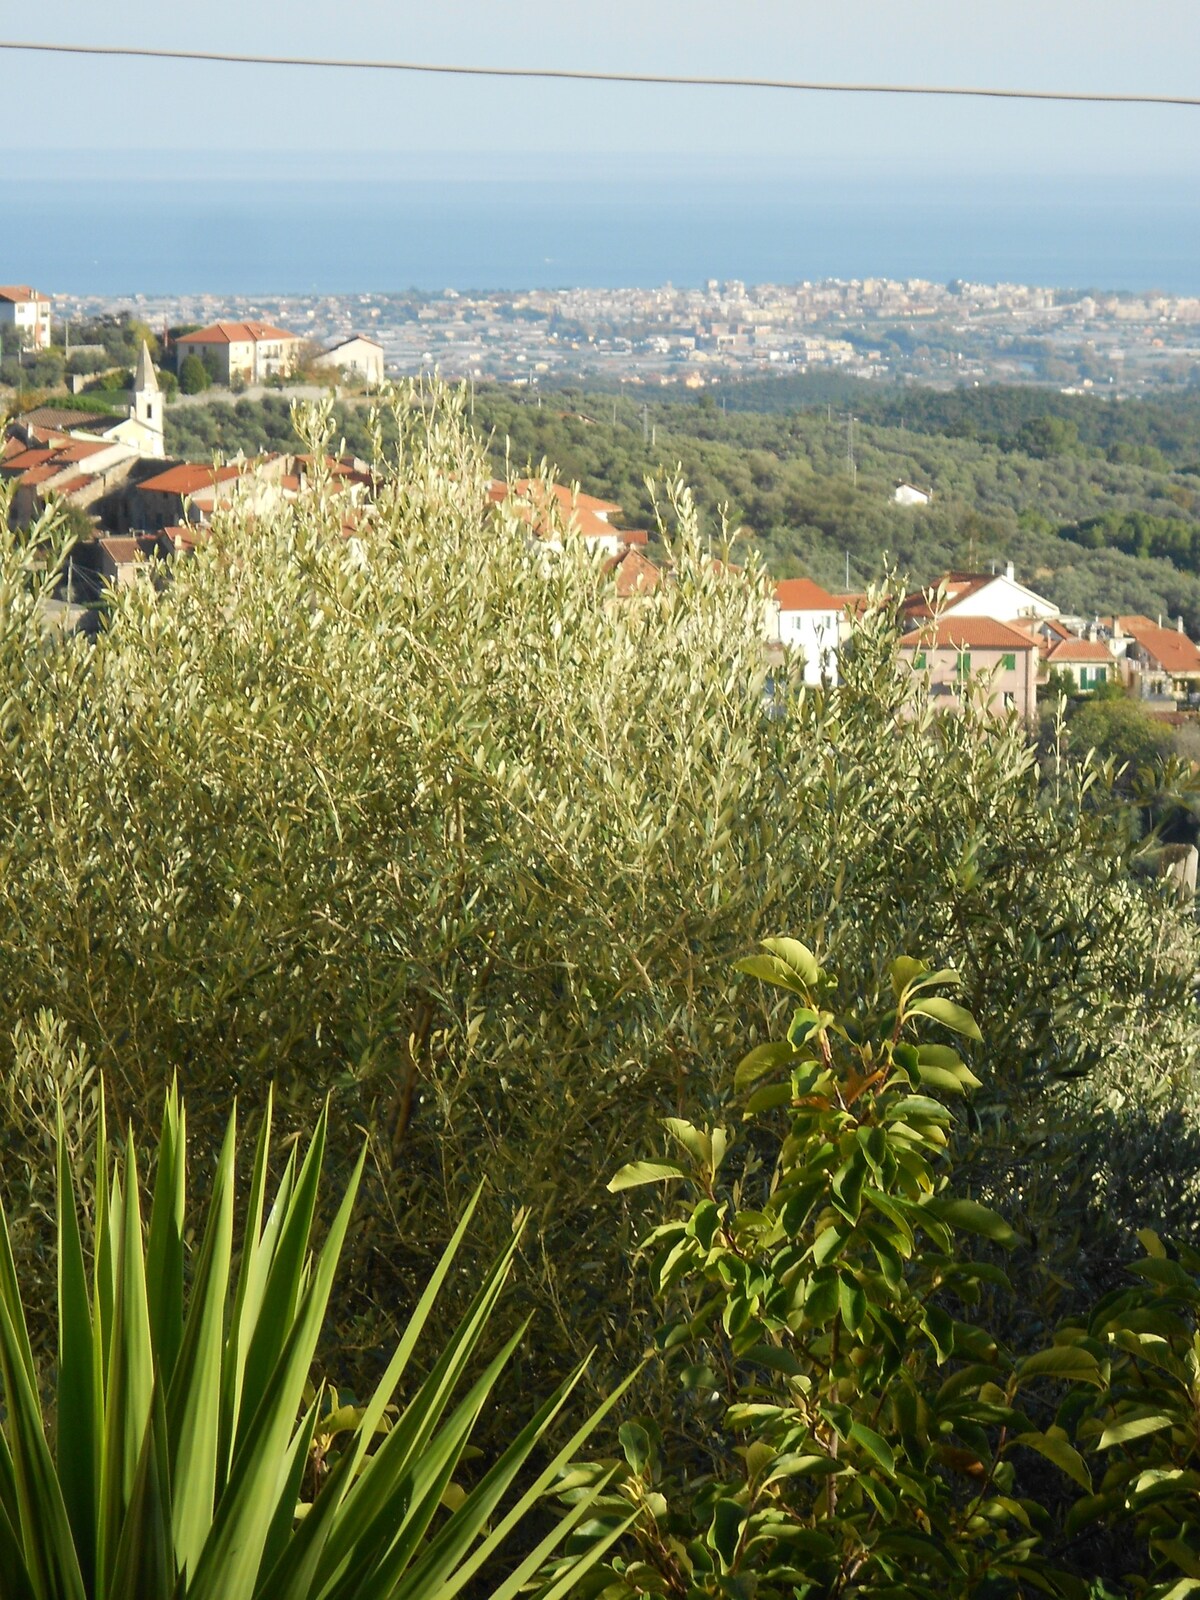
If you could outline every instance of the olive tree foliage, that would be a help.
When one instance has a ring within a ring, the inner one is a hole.
[[[275,510],[235,504],[191,557],[116,592],[94,644],[45,632],[45,578],[29,553],[53,528],[1,547],[0,1034],[12,1108],[5,1182],[35,1190],[56,1074],[67,1071],[85,1115],[92,1073],[103,1072],[116,1115],[151,1115],[177,1070],[197,1133],[220,1126],[232,1092],[251,1110],[273,1085],[277,1112],[302,1127],[324,1095],[370,1138],[367,1213],[349,1243],[341,1341],[364,1366],[481,1176],[488,1180],[475,1246],[489,1260],[519,1206],[531,1208],[521,1291],[545,1302],[531,1361],[597,1342],[623,1361],[644,1293],[625,1264],[645,1220],[603,1189],[616,1165],[654,1142],[662,1115],[705,1115],[749,1029],[768,1033],[774,1001],[736,992],[731,962],[780,926],[810,928],[817,952],[867,1004],[889,981],[876,952],[914,946],[963,973],[966,1004],[990,1021],[979,1157],[989,1182],[1008,1182],[1013,1150],[1061,1133],[1071,1075],[1100,1070],[1170,1099],[1193,1047],[1184,977],[1196,965],[1184,914],[1127,872],[1123,836],[1083,794],[1090,770],[1044,792],[1023,730],[990,723],[980,705],[948,718],[918,698],[896,664],[894,618],[886,595],[859,627],[836,690],[806,690],[788,664],[770,674],[761,643],[765,574],[711,560],[684,487],[666,486],[662,521],[674,574],[652,594],[618,603],[609,577],[575,539],[535,543],[516,503],[488,504],[486,454],[465,423],[460,396],[438,389],[393,395],[395,446],[375,419],[376,494],[348,539],[335,481]],[[1059,1179],[1034,1158],[1020,1170],[1018,1203],[1052,1240]],[[307,422],[313,456],[330,447],[326,414]]]

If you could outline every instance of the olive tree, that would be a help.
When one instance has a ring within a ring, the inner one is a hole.
[[[896,664],[894,616],[886,594],[858,627],[835,689],[805,688],[792,664],[770,667],[761,644],[766,574],[703,547],[686,489],[666,485],[660,515],[669,579],[628,603],[577,539],[533,540],[518,503],[490,504],[485,454],[454,393],[416,390],[393,397],[388,437],[375,419],[374,495],[351,519],[336,477],[323,471],[329,413],[309,418],[314,492],[293,504],[233,504],[189,558],[114,593],[94,644],[45,632],[45,568],[13,541],[0,548],[0,680],[2,684],[0,1033],[12,1068],[9,1184],[35,1180],[55,1074],[103,1074],[119,1114],[148,1115],[178,1071],[197,1129],[219,1127],[232,1092],[305,1125],[325,1095],[370,1137],[367,1214],[349,1244],[341,1332],[369,1369],[386,1320],[440,1251],[468,1193],[487,1177],[475,1247],[489,1260],[519,1206],[531,1209],[521,1290],[546,1304],[528,1359],[561,1367],[562,1350],[598,1342],[619,1366],[638,1334],[642,1291],[625,1262],[644,1219],[605,1194],[606,1177],[671,1115],[703,1116],[722,1099],[748,1029],[768,1031],[773,1001],[736,993],[730,964],[760,937],[798,927],[866,1004],[888,983],[876,952],[915,947],[962,973],[969,1007],[989,1020],[987,1093],[978,1100],[980,1182],[1016,1186],[1015,1211],[1039,1218],[1055,1272],[1058,1196],[1037,1149],[1085,1106],[1072,1078],[1118,1073],[1168,1097],[1191,1059],[1191,922],[1152,886],[1131,881],[1123,832],[1083,792],[1099,780],[1089,767],[1044,788],[1025,731],[969,704],[960,718],[938,713]]]

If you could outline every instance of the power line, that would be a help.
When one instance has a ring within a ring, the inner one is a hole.
[[[770,90],[812,93],[931,96],[1082,103],[1200,107],[1200,96],[999,88],[974,86],[828,82],[768,78],[595,71],[552,68],[484,66],[374,59],[307,57],[124,46],[0,40],[0,50],[89,56],[191,61],[227,64],[523,79]]]

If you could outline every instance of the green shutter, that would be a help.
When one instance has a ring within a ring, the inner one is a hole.
[[[957,672],[960,677],[969,676],[971,669],[971,655],[969,651],[960,651],[958,656],[957,665]]]
[[[1002,656],[1000,665],[1002,670],[1009,671],[1016,671],[1016,657],[1015,653],[1007,653]]]
[[[927,663],[926,652],[920,651],[915,654],[913,662],[913,668],[916,672],[925,670]]]

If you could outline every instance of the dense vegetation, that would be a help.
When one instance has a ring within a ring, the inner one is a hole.
[[[727,411],[712,401],[633,401],[599,394],[550,393],[538,404],[521,391],[486,389],[475,398],[475,421],[492,438],[491,459],[497,475],[549,459],[566,479],[623,504],[630,525],[653,526],[654,507],[644,479],[678,469],[694,491],[704,533],[719,538],[723,525],[761,553],[777,576],[808,574],[837,592],[878,579],[887,563],[921,584],[947,568],[983,569],[1012,560],[1021,576],[1070,612],[1088,615],[1134,611],[1183,617],[1188,630],[1200,635],[1200,478],[1200,401],[1114,403],[1020,388],[956,391],[855,387],[854,476],[848,462],[849,424],[833,404],[817,403],[822,386],[799,389],[782,381],[732,387]],[[180,409],[168,414],[168,449],[200,460],[222,450],[288,448],[290,423],[284,400]],[[934,489],[934,504],[914,511],[891,504],[892,487],[902,478]],[[370,451],[366,416],[352,409],[338,412],[338,427],[351,449]]]
[[[1020,726],[936,714],[897,668],[893,597],[879,596],[832,691],[814,692],[767,668],[760,648],[765,576],[752,550],[741,573],[717,567],[687,492],[659,485],[676,579],[642,602],[621,607],[585,551],[530,546],[525,523],[484,495],[495,461],[464,426],[464,395],[406,398],[355,442],[382,476],[376,511],[348,541],[333,488],[249,520],[232,512],[167,581],[117,591],[95,643],[45,633],[53,520],[0,546],[0,918],[0,1059],[8,1096],[2,1187],[27,1307],[54,1303],[44,1218],[54,1210],[53,1126],[60,1096],[72,1149],[93,1129],[100,1071],[116,1117],[141,1124],[163,1104],[175,1071],[187,1095],[199,1172],[211,1171],[233,1093],[253,1122],[272,1094],[285,1137],[307,1128],[330,1096],[331,1160],[348,1173],[365,1134],[369,1156],[323,1350],[331,1378],[367,1393],[481,1177],[487,1187],[429,1326],[445,1339],[528,1207],[511,1293],[496,1309],[506,1331],[531,1304],[538,1313],[506,1393],[480,1422],[484,1443],[501,1442],[593,1344],[591,1381],[605,1390],[633,1369],[659,1316],[634,1246],[663,1213],[656,1200],[607,1192],[622,1162],[659,1156],[664,1115],[709,1128],[734,1115],[733,1064],[780,1020],[778,998],[733,969],[757,940],[789,929],[805,936],[838,983],[821,991],[835,1015],[886,1013],[898,951],[954,969],[984,1037],[970,1046],[971,1112],[944,1134],[964,1194],[1008,1219],[1012,1295],[989,1308],[989,1330],[1017,1362],[1046,1344],[1054,1325],[1120,1290],[1143,1226],[1198,1243],[1193,916],[1134,866],[1142,846],[1108,774],[1085,761],[1040,764]],[[688,1482],[698,1456],[721,1459],[721,1419],[695,1421],[669,1362],[642,1376],[636,1395]],[[781,1147],[771,1126],[751,1146],[766,1172]],[[304,445],[318,457],[338,440],[314,426]],[[1052,1520],[1068,1510],[1052,1487],[1042,1495]],[[49,1320],[33,1322],[34,1350],[48,1349]]]

